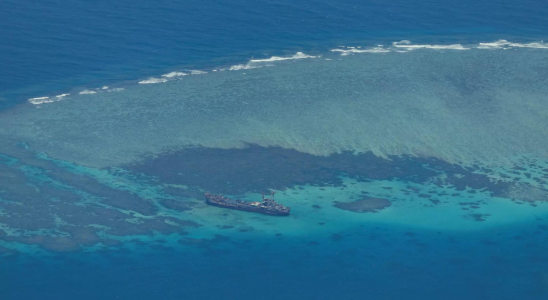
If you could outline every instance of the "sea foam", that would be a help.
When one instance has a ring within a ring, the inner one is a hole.
[[[37,97],[28,99],[28,101],[32,104],[37,105],[45,103],[50,103],[55,101],[49,98],[51,97],[44,96],[42,97]]]
[[[469,50],[470,48],[463,47],[461,44],[441,45],[419,44],[414,45],[408,40],[404,40],[397,42],[393,42],[392,46],[396,48],[401,48],[409,50],[422,49],[448,50]]]
[[[113,89],[108,89],[107,92],[118,92],[123,91],[126,89],[124,88],[111,88]]]
[[[91,94],[95,94],[98,92],[96,91],[86,89],[80,92],[78,93],[82,95]]]
[[[316,58],[320,56],[314,56],[305,54],[302,52],[297,52],[297,53],[291,56],[287,56],[283,57],[279,56],[273,56],[269,58],[265,59],[254,59],[250,60],[250,63],[272,62],[278,61],[291,60],[303,59],[310,58]]]
[[[47,103],[51,103],[60,101],[64,98],[70,95],[71,94],[66,93],[58,95],[57,95],[53,97],[46,97],[48,96],[32,98],[28,99],[28,100],[31,104],[38,105]]]
[[[316,56],[308,55],[302,52],[298,52],[293,55],[289,56],[273,56],[269,58],[261,59],[252,59],[246,64],[241,64],[233,65],[227,69],[231,71],[246,70],[274,66],[274,63],[277,62],[295,60],[317,58],[321,56]]]
[[[339,46],[339,48],[330,50],[332,52],[337,52],[344,56],[359,53],[377,53],[400,52],[407,52],[420,49],[435,50],[459,50],[484,49],[493,50],[519,48],[544,49],[548,49],[548,43],[542,42],[542,41],[527,43],[516,43],[505,40],[500,40],[493,42],[488,42],[464,46],[460,44],[438,45],[440,44],[414,44],[408,40],[400,40],[402,41],[393,42],[391,46],[378,45],[375,47],[366,48],[346,46]]]
[[[153,84],[167,82],[168,80],[164,78],[158,78],[150,77],[150,78],[137,82],[140,84]]]
[[[173,72],[171,72],[166,74],[160,75],[163,77],[169,78],[185,76],[190,75],[187,73],[175,71]]]
[[[543,42],[541,41],[537,42],[525,43],[516,43],[510,42],[506,40],[498,40],[498,41],[487,43],[480,43],[478,47],[476,48],[480,49],[484,49],[495,50],[500,49],[521,48],[545,49],[548,49],[548,43]]]
[[[351,47],[347,47],[349,48],[337,49],[333,49],[329,51],[334,52],[339,52],[344,56],[354,53],[385,53],[390,52],[390,50],[385,48],[379,47],[370,48],[366,49],[362,49]]]
[[[239,65],[234,65],[229,68],[228,70],[233,71],[243,70],[247,70],[251,69],[260,68],[261,66],[250,64],[237,64]]]

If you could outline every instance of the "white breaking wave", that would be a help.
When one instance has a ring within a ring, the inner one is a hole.
[[[54,100],[52,100],[48,97],[37,97],[35,98],[31,98],[27,100],[32,104],[37,105],[39,105],[40,104],[54,102]]]
[[[339,52],[341,56],[345,56],[357,53],[377,53],[400,52],[406,52],[419,49],[442,50],[459,50],[482,49],[494,50],[501,49],[523,48],[542,49],[548,49],[548,43],[542,41],[527,43],[515,43],[504,40],[499,40],[494,42],[482,43],[475,45],[470,45],[464,46],[460,44],[439,45],[433,44],[413,44],[408,40],[401,40],[403,41],[393,42],[392,45],[387,47],[380,45],[376,47],[361,49],[361,47],[339,46],[339,48],[330,50],[332,52]]]
[[[37,97],[28,99],[28,102],[34,105],[37,105],[49,103],[58,102],[65,99],[66,97],[71,95],[68,93],[64,93],[54,96],[49,96]],[[109,88],[109,86],[102,86],[104,87],[93,89],[95,90],[85,89],[77,93],[80,95],[89,95],[101,93],[106,92],[117,92],[125,90],[124,88]],[[168,81],[164,79],[159,79],[161,82]],[[152,79],[157,79],[155,78],[149,78]],[[142,81],[138,83],[145,82]],[[148,83],[153,83],[152,81]]]
[[[305,59],[312,58],[317,58],[321,56],[314,56],[305,54],[302,52],[298,52],[291,56],[284,57],[278,56],[273,56],[269,58],[265,59],[252,59],[246,64],[239,64],[231,66],[228,70],[233,71],[253,69],[273,66],[272,62],[291,60]],[[219,69],[222,70],[227,70],[225,69]]]
[[[168,80],[164,78],[158,78],[150,77],[150,78],[137,82],[140,84],[153,84],[167,82]]]
[[[206,74],[207,72],[199,70],[191,70],[190,73],[186,73],[177,71],[175,71],[161,75],[161,78],[151,77],[147,79],[137,82],[140,84],[153,84],[167,82],[167,81],[176,77],[186,76],[189,75],[193,75]],[[112,91],[115,89],[112,89],[108,91]]]
[[[166,74],[160,75],[163,77],[170,78],[184,76],[190,75],[188,73],[173,71],[175,72],[171,72]]]
[[[98,92],[94,91],[85,89],[86,90],[84,90],[78,93],[82,95],[87,94],[95,94]]]
[[[351,54],[362,53],[378,53],[401,52],[406,52],[419,49],[447,50],[467,50],[472,49],[462,46],[461,44],[441,45],[420,44],[414,45],[408,40],[404,40],[397,42],[393,42],[391,46],[387,47],[380,45],[375,46],[377,47],[366,48],[362,49],[361,47],[350,47],[340,46],[339,49],[333,49],[329,51],[334,52],[339,52],[342,56],[346,56]]]
[[[391,52],[390,50],[385,48],[379,47],[364,49],[358,49],[353,47],[349,47],[346,49],[333,49],[329,51],[334,52],[340,52],[342,56],[351,55],[349,54],[356,53],[384,53]]]
[[[355,47],[349,46],[339,46],[339,48],[330,50],[330,52],[340,53],[341,56],[364,53],[384,54],[394,52],[408,52],[422,49],[433,50],[459,50],[482,49],[494,50],[499,49],[525,48],[538,49],[548,49],[548,44],[542,41],[527,43],[513,43],[503,39],[497,41],[464,46],[460,44],[439,45],[437,44],[413,44],[408,40],[404,40],[393,42],[389,45],[377,45],[373,47],[363,48],[359,46]],[[312,59],[322,57],[321,55],[309,55],[302,52],[298,52],[289,56],[271,56],[270,58],[258,59],[251,59],[247,63],[233,65],[227,68],[220,68],[212,70],[213,72],[222,71],[236,71],[254,69],[273,66],[277,62],[306,59]],[[207,74],[208,72],[200,70],[189,70],[185,72],[175,71],[164,74],[159,77],[152,77],[137,82],[140,84],[153,84],[166,82],[182,76]],[[37,105],[45,103],[57,102],[70,94],[62,94],[57,96],[47,97],[40,97],[28,99],[30,103]],[[116,92],[124,90],[123,88],[115,88],[111,89],[108,85],[100,88],[86,89],[77,94],[84,95],[96,94],[104,92]],[[331,60],[331,58],[325,58],[325,60]]]
[[[548,43],[543,42],[543,41],[528,43],[522,44],[524,43],[513,43],[506,40],[499,40],[494,42],[488,43],[480,43],[478,47],[476,48],[481,49],[487,49],[494,50],[498,49],[521,48],[527,48],[544,49],[548,49]]]
[[[254,59],[250,60],[250,63],[273,62],[276,61],[293,60],[300,59],[312,58],[316,58],[320,56],[313,56],[305,54],[302,52],[298,52],[292,56],[285,57],[275,56],[270,57],[272,58],[264,59]]]
[[[55,102],[63,100],[65,97],[71,95],[69,94],[62,94],[52,97],[46,97],[48,96],[32,98],[28,99],[29,102],[34,105],[38,105],[42,104]]]
[[[234,65],[229,68],[228,70],[232,71],[241,70],[253,69],[263,67],[261,66],[255,66],[251,64],[237,64],[239,65]]]
[[[442,45],[438,45],[422,44],[414,45],[408,40],[403,40],[401,41],[392,43],[392,46],[397,48],[401,48],[409,50],[422,49],[431,49],[442,50],[446,49],[451,50],[469,50],[470,48],[463,47],[461,44]]]

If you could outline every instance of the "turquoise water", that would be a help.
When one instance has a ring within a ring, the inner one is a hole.
[[[545,299],[547,294],[548,178],[546,79],[548,74],[545,5],[537,2],[515,4],[505,1],[444,3],[293,1],[186,3],[43,3],[32,6],[9,1],[1,4],[0,85],[0,288],[1,299],[222,299]],[[292,208],[290,217],[278,218],[207,206],[202,199],[205,191],[256,202],[266,190],[276,191],[277,201]]]

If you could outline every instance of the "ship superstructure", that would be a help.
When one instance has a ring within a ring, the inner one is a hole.
[[[274,196],[275,192],[272,192],[270,197],[265,197],[264,193],[262,193],[262,202],[253,202],[229,198],[221,195],[217,195],[211,194],[206,192],[205,195],[207,204],[225,208],[254,212],[270,215],[282,216],[286,216],[290,214],[290,208],[282,205],[278,203],[274,200]]]

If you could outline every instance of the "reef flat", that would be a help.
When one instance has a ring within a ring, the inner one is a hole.
[[[441,47],[397,43],[385,52],[333,52],[318,56],[299,55],[249,63],[249,67],[196,73],[150,84],[129,85],[123,89],[98,89],[95,94],[84,93],[38,100],[1,112],[0,124],[2,140],[22,141],[54,158],[92,167],[107,167],[133,163],[146,157],[193,147],[220,148],[224,149],[243,148],[248,144],[297,150],[302,153],[325,156],[346,151],[354,153],[371,153],[380,157],[406,155],[440,159],[465,166],[512,167],[523,154],[543,158],[548,157],[546,110],[548,55],[545,44],[507,46],[503,43]]]

